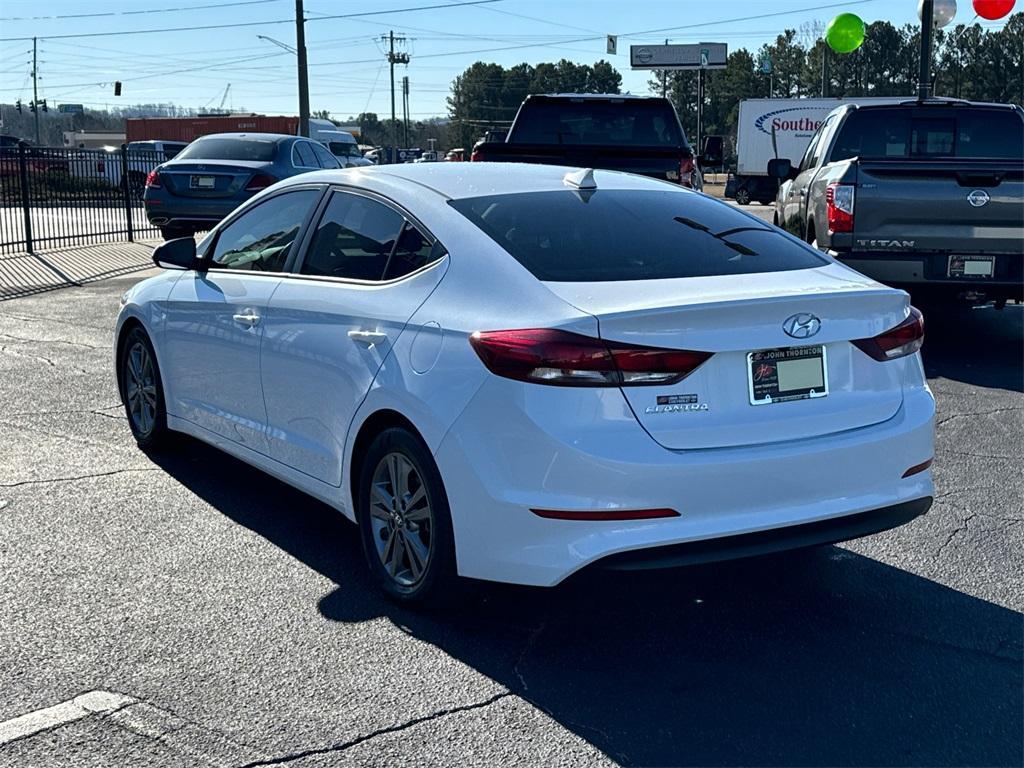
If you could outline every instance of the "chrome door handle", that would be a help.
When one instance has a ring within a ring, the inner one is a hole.
[[[239,324],[250,328],[256,326],[262,318],[251,309],[247,309],[239,313],[233,315],[233,320]]]
[[[370,346],[381,344],[387,341],[387,336],[385,333],[359,330],[352,330],[346,335],[355,342],[364,343]]]

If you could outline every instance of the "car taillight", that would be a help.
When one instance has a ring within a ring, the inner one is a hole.
[[[912,354],[921,349],[924,339],[924,319],[922,313],[917,309],[911,306],[909,317],[898,325],[891,329],[873,338],[856,340],[851,342],[872,358],[878,361],[888,361]]]
[[[853,231],[855,199],[855,189],[853,185],[833,182],[826,187],[826,201],[828,228],[831,233],[848,233]]]
[[[496,375],[521,381],[560,386],[607,387],[673,384],[683,379],[711,356],[709,352],[652,348],[599,339],[561,330],[543,329],[476,332],[470,338],[470,343],[487,368]]]
[[[145,182],[145,188],[160,188],[161,186],[159,175],[156,169],[152,169],[147,175]]]
[[[265,189],[277,182],[276,178],[268,174],[262,173],[256,173],[250,180],[245,189],[245,191],[257,191]]]
[[[470,161],[473,162],[479,162],[481,159],[479,151],[475,150],[471,152]]]
[[[685,186],[692,186],[693,178],[693,173],[695,169],[695,164],[692,157],[685,157],[680,160],[679,175],[679,183]]]
[[[105,165],[104,161],[97,161],[96,166],[96,171],[99,173],[104,173],[105,171]]]

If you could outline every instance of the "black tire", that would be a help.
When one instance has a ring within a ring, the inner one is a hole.
[[[194,233],[188,228],[180,226],[169,225],[160,227],[161,236],[166,241],[192,236]]]
[[[751,201],[750,193],[746,188],[737,189],[735,197],[736,202],[740,205],[749,205]]]
[[[449,603],[456,596],[464,592],[464,582],[457,575],[453,532],[448,502],[440,473],[428,450],[419,438],[403,428],[394,427],[385,430],[374,439],[366,453],[358,481],[357,517],[365,559],[376,583],[391,600],[410,606],[435,606]],[[386,483],[377,483],[385,492],[382,497],[373,493],[375,475],[379,481],[389,472],[386,459],[393,455],[403,457],[415,470],[417,477],[407,474],[404,483],[415,492],[404,495],[415,497],[420,486],[425,493],[428,511],[420,523],[412,522],[413,505],[404,511],[408,518],[403,517],[400,510],[386,523],[382,511],[387,508],[380,500],[385,496],[398,496],[387,492]],[[426,565],[418,576],[413,569],[412,558],[413,540],[423,545],[424,537],[428,543]],[[391,563],[397,557],[401,570],[394,574],[384,565],[388,552],[393,552]],[[382,544],[383,552],[378,549],[378,541]]]
[[[127,332],[121,342],[121,351],[118,357],[119,362],[118,379],[122,401],[131,431],[139,447],[147,452],[166,447],[170,441],[170,432],[167,426],[165,401],[158,363],[151,343],[145,331],[137,326]],[[143,389],[148,388],[146,359],[150,367],[153,392],[151,398],[140,392],[142,402],[132,396],[133,387],[138,388],[139,381],[143,382]],[[133,371],[141,367],[140,376]],[[145,410],[151,414],[148,418],[143,415]]]

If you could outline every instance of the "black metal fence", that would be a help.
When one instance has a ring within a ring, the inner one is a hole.
[[[167,159],[160,152],[129,150],[125,145],[117,150],[92,150],[72,148],[46,148],[30,146],[22,142],[17,147],[0,147],[0,253],[34,252],[49,249],[156,237],[160,233],[147,220],[141,201],[147,174]]]

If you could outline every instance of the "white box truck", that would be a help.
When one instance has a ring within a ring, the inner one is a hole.
[[[737,167],[735,175],[727,184],[726,195],[742,204],[757,201],[767,205],[774,202],[778,185],[778,180],[767,176],[767,162],[776,156],[772,136],[774,130],[778,151],[778,157],[791,158],[796,162],[802,157],[813,135],[830,111],[840,105],[841,100],[834,98],[818,99],[748,99],[740,102],[737,131]]]

